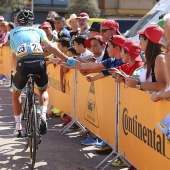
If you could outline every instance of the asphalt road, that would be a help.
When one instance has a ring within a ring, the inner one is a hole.
[[[59,118],[48,118],[48,133],[43,136],[42,142],[39,146],[39,149],[37,153],[37,157],[36,161],[35,170],[93,170],[100,162],[104,160],[107,155],[96,155],[94,149],[96,148],[93,146],[81,146],[80,141],[84,139],[78,136],[79,131],[69,131],[62,136],[60,132],[63,121]],[[14,119],[12,111],[12,101],[11,103],[12,94],[9,90],[9,87],[0,87],[0,170],[26,170],[30,169],[29,166],[29,150],[25,150],[25,143],[24,139],[18,139],[14,137],[13,133],[15,129]],[[105,170],[127,170],[127,168],[115,167],[109,165]]]

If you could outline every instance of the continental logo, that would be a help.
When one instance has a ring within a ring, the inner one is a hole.
[[[129,133],[130,133],[147,145],[162,155],[169,159],[170,159],[170,158],[166,156],[165,147],[165,136],[162,132],[162,136],[156,133],[156,129],[150,129],[148,128],[144,125],[139,122],[138,123],[137,117],[138,119],[137,115],[132,116],[134,117],[129,117],[128,114],[128,110],[125,108],[124,108],[122,116],[122,125],[123,131],[125,135],[129,135]]]

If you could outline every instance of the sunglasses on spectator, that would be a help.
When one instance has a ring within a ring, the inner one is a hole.
[[[113,28],[109,28],[111,29],[100,29],[100,32],[104,33],[108,31],[106,30],[113,30]]]
[[[141,39],[147,40],[147,37],[144,35],[140,34],[139,36],[139,40],[143,40]]]

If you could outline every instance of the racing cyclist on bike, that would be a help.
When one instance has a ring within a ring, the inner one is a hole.
[[[36,78],[35,82],[38,88],[39,92],[39,98],[40,112],[41,110],[40,117],[40,134],[44,135],[47,131],[47,127],[46,116],[48,101],[49,99],[47,90],[48,82],[48,77],[46,71],[46,63],[44,57],[42,48],[40,44],[43,43],[43,45],[57,57],[64,62],[69,66],[74,66],[78,65],[79,68],[79,62],[73,58],[69,58],[60,51],[55,44],[51,43],[46,36],[45,32],[41,29],[39,29],[33,26],[34,15],[32,11],[26,10],[22,10],[18,12],[16,17],[18,22],[21,25],[17,27],[10,31],[10,45],[12,52],[13,50],[12,61],[14,63],[16,63],[16,74],[14,75],[13,82],[12,87],[13,85],[13,93],[12,100],[13,110],[16,124],[15,137],[23,137],[22,131],[21,118],[22,107],[21,94],[22,89],[24,88],[28,80],[27,76],[30,74],[39,74],[41,77]]]

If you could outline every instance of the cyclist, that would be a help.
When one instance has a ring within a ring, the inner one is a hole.
[[[34,81],[37,85],[39,92],[39,98],[40,112],[41,110],[40,117],[40,132],[43,136],[47,131],[46,114],[48,102],[48,94],[47,90],[48,82],[48,77],[46,71],[46,63],[44,57],[42,48],[40,44],[42,43],[52,53],[59,58],[69,66],[73,66],[79,64],[73,57],[68,58],[59,50],[55,44],[50,43],[44,31],[33,26],[34,15],[32,11],[26,10],[22,10],[18,12],[16,17],[18,22],[21,25],[10,31],[10,45],[12,52],[13,50],[12,61],[14,63],[16,63],[16,74],[14,75],[13,82],[12,87],[13,85],[13,94],[12,98],[13,110],[16,124],[15,137],[23,137],[22,131],[21,118],[22,107],[21,94],[22,89],[24,88],[28,80],[27,75],[30,74],[39,74],[40,76]]]

